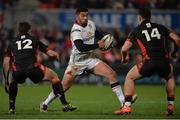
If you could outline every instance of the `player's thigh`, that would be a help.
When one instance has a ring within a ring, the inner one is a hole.
[[[168,75],[165,79],[167,80],[172,79],[174,80],[174,76],[173,65],[172,64],[168,64],[170,65],[170,71]]]
[[[136,65],[139,71],[139,72],[142,76],[143,77],[149,77],[153,75],[157,69],[156,67],[157,67],[154,63],[154,62],[150,60],[146,60],[148,61],[145,61]]]
[[[12,81],[14,81],[18,83],[24,83],[27,76],[26,75],[23,71],[15,71],[13,72],[12,73]]]
[[[31,80],[32,81],[35,83],[38,83],[42,81],[44,77],[45,72],[44,69],[45,69],[44,66],[39,66],[41,67],[33,67],[31,70],[30,68],[29,77]]]
[[[169,63],[165,61],[161,61],[160,65],[159,63],[158,72],[159,76],[167,80],[168,80],[168,78],[172,77],[173,73],[173,66]]]
[[[110,76],[114,76],[115,77],[116,76],[116,72],[108,65],[105,63],[101,61],[102,62],[99,62],[95,67],[94,65],[93,72],[94,74],[103,76],[109,78]]]
[[[140,67],[144,64],[140,63],[139,66],[138,65],[134,65],[127,74],[125,79],[126,81],[129,80],[134,80],[132,81],[140,79],[142,76],[139,71],[139,68],[137,67],[141,66]]]

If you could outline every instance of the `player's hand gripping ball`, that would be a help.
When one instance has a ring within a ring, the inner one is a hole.
[[[104,48],[100,49],[103,51],[105,51],[111,49],[113,47],[113,43],[114,39],[113,35],[109,34],[106,35],[101,39],[104,40],[105,44]]]

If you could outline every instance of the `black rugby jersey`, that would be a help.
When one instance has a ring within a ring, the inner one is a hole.
[[[38,62],[36,57],[38,50],[42,51],[42,52],[46,53],[48,47],[38,40],[32,36],[28,34],[24,34],[26,35],[20,35],[13,39],[10,44],[8,48],[7,53],[11,58],[12,68],[13,71],[26,69],[28,66],[33,65],[37,62]]]
[[[161,59],[166,58],[168,57],[168,53],[165,47],[165,43],[169,35],[170,31],[169,29],[168,29],[164,26],[159,24],[153,23],[148,20],[145,20],[131,32],[128,36],[127,40],[133,43],[136,42],[140,48],[144,59]]]

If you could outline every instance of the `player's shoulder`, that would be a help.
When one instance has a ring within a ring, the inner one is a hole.
[[[76,31],[81,32],[82,28],[83,27],[78,24],[74,23],[71,29],[71,33]]]
[[[162,24],[152,22],[153,26],[155,27],[162,28],[160,29],[168,28]]]
[[[26,34],[26,38],[35,39],[36,39],[36,37],[30,34]]]
[[[30,39],[33,43],[34,42],[38,41],[38,38],[30,34],[27,34],[26,37],[26,39]]]
[[[135,34],[140,30],[142,29],[140,25],[136,27],[130,31],[129,36],[131,34]]]
[[[92,20],[88,20],[88,24],[93,24],[94,26],[94,22]]]
[[[92,20],[88,20],[88,27],[93,28],[91,27],[96,28],[95,25],[95,24]]]
[[[15,39],[26,39],[35,38],[35,37],[29,34],[20,34],[16,36]]]

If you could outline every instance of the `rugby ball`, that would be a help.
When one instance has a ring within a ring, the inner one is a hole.
[[[114,39],[113,35],[109,34],[106,35],[101,39],[105,41],[105,45],[104,48],[101,49],[104,51],[108,50],[113,47],[113,43]]]

